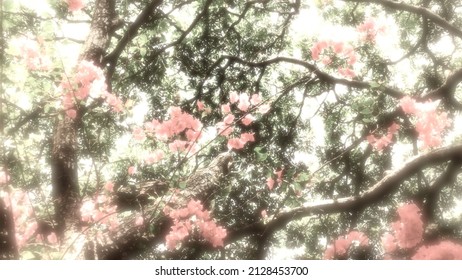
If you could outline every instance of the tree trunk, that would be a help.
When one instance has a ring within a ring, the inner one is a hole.
[[[4,202],[0,197],[0,260],[18,259],[19,256],[16,244],[14,228],[14,224],[13,217],[11,212],[11,208],[7,208]]]
[[[70,227],[78,225],[79,218],[80,198],[77,167],[78,159],[77,147],[78,125],[83,112],[78,112],[75,119],[64,117],[57,122],[53,138],[53,145],[51,162],[52,174],[53,197],[55,204],[56,231],[62,239],[66,230]],[[115,0],[96,0],[90,32],[84,45],[79,59],[91,61],[96,65],[100,66],[105,51],[110,42],[111,34],[115,20]]]

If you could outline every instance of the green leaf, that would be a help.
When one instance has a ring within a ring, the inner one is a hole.
[[[366,115],[370,115],[372,113],[372,109],[370,107],[366,107],[361,110],[361,114]]]
[[[297,182],[301,182],[306,181],[308,180],[310,175],[307,173],[303,172],[301,173],[296,177],[295,181]]]
[[[369,82],[370,87],[373,89],[379,88],[381,85],[379,83],[372,81],[373,82]]]
[[[256,154],[257,160],[258,161],[263,162],[261,161],[265,161],[268,157],[268,154],[266,153],[266,149],[262,147],[256,147],[254,150]]]

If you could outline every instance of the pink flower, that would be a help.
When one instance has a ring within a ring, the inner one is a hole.
[[[398,124],[394,122],[393,122],[388,129],[388,133],[390,134],[394,134],[397,133],[398,129],[400,128],[399,124]]]
[[[357,55],[353,52],[349,54],[347,63],[351,66],[355,64],[357,61]]]
[[[250,114],[247,114],[241,121],[245,126],[249,126],[252,122],[256,120],[257,119]]]
[[[329,57],[323,57],[321,61],[324,65],[328,65],[332,63],[332,59]]]
[[[240,94],[239,98],[239,102],[237,107],[242,111],[247,111],[250,106],[249,98],[248,95],[243,93],[244,94]]]
[[[138,141],[142,141],[146,139],[146,137],[145,133],[143,129],[139,127],[134,127],[132,134],[133,138]]]
[[[83,7],[84,9],[85,4],[83,0],[66,0],[67,2],[69,11],[73,12],[80,11]]]
[[[153,119],[151,122],[147,122],[144,124],[144,128],[147,133],[151,133],[151,134],[155,132],[156,126],[157,128],[160,124],[158,120]]]
[[[400,126],[397,124],[393,122],[388,129],[388,131],[387,135],[380,137],[382,138],[377,138],[373,135],[370,135],[366,137],[367,141],[376,149],[379,151],[383,150],[386,147],[391,143],[392,143],[393,135],[396,134]]]
[[[231,112],[230,105],[229,103],[225,103],[227,104],[222,104],[221,106],[221,110],[223,114],[229,114]]]
[[[234,129],[233,127],[229,125],[224,123],[225,122],[219,122],[216,124],[217,130],[217,131],[219,135],[228,136],[232,133]]]
[[[134,175],[136,172],[137,171],[135,166],[130,166],[128,169],[128,174],[130,175]]]
[[[262,102],[261,96],[258,94],[253,94],[251,97],[250,103],[255,106],[256,105]]]
[[[231,138],[230,140],[229,138],[227,145],[229,150],[234,149],[238,150],[243,148],[245,146],[245,142],[243,141],[239,138]]]
[[[274,173],[277,177],[277,181],[279,185],[280,184],[282,183],[282,177],[283,169],[282,169],[278,171],[274,171]]]
[[[69,118],[74,119],[75,119],[77,115],[77,111],[74,109],[68,109],[67,111],[66,109],[66,114]]]
[[[356,76],[355,72],[350,68],[340,68],[339,66],[338,70],[339,74],[347,78],[352,78]]]
[[[266,114],[270,109],[271,108],[270,105],[266,104],[263,104],[258,107],[258,112],[262,114]]]
[[[223,122],[228,125],[232,124],[235,118],[234,115],[230,114],[229,114],[224,118]]]
[[[144,159],[145,163],[149,165],[151,165],[158,162],[163,159],[164,155],[164,152],[161,150],[155,150],[155,151],[148,154]]]
[[[205,108],[205,106],[203,102],[199,100],[197,102],[197,106],[199,111],[203,111]]]
[[[0,167],[0,185],[5,184],[7,184],[9,182],[10,178],[8,174],[3,170],[4,169]]]
[[[446,113],[439,113],[436,111],[440,101],[420,103],[411,98],[406,96],[400,100],[400,105],[404,112],[415,116],[416,120],[415,126],[419,136],[419,138],[423,143],[422,147],[425,148],[439,146],[442,142],[442,134],[446,127],[450,126],[451,122],[448,118]]]
[[[231,92],[230,95],[230,102],[231,104],[235,103],[239,101],[239,95],[235,92]]]
[[[198,200],[190,200],[187,205],[187,207],[186,209],[190,212],[188,213],[195,214],[203,211],[203,207],[202,203]]]
[[[190,200],[187,205],[187,207],[175,210],[164,208],[164,213],[172,218],[174,223],[169,234],[166,237],[166,244],[168,249],[173,249],[183,240],[189,235],[194,232],[193,229],[196,228],[205,240],[209,241],[214,247],[223,246],[224,239],[227,234],[225,229],[219,226],[217,226],[215,222],[211,220],[209,212],[203,209],[203,205],[200,201]]]
[[[175,152],[181,152],[186,150],[190,143],[187,141],[177,140],[175,140],[171,143],[169,143],[169,147],[170,151]]]
[[[397,211],[399,216],[399,221],[392,223],[392,227],[394,230],[397,243],[401,248],[412,248],[422,241],[424,231],[423,222],[421,217],[420,210],[415,204],[407,204],[400,207]]]
[[[48,242],[51,244],[57,244],[58,240],[56,234],[54,233],[52,233],[48,235],[47,238]]]
[[[315,46],[314,46],[310,49],[311,51],[311,55],[313,60],[318,60],[320,57],[319,58],[321,50],[319,49]]]
[[[193,141],[197,141],[201,138],[202,134],[200,131],[196,131],[191,129],[187,129],[186,132],[186,138],[190,141],[195,142]]]
[[[46,71],[50,69],[52,64],[50,59],[45,53],[41,47],[43,41],[38,40],[34,40],[24,37],[14,40],[19,50],[21,59],[23,63],[25,63],[28,69],[33,71],[37,70],[42,71]]]
[[[405,114],[414,114],[416,111],[416,103],[414,99],[408,96],[404,96],[400,101],[400,105]]]
[[[265,219],[268,217],[267,212],[265,209],[261,211],[261,216],[264,220]]]
[[[112,181],[108,181],[104,186],[104,190],[105,189],[110,192],[113,192],[114,184]]]
[[[324,41],[320,41],[316,43],[315,43],[313,47],[311,48],[311,52],[313,60],[318,60],[321,52],[326,48],[328,47],[329,43],[330,42]]]
[[[434,245],[424,246],[420,247],[412,258],[414,260],[462,260],[462,245],[455,243],[451,241],[441,241]]]
[[[363,246],[368,246],[369,239],[368,238],[364,233],[357,231],[351,231],[347,236],[347,240],[348,240],[353,243],[358,241],[358,245]]]
[[[240,139],[246,143],[249,142],[254,142],[255,140],[254,133],[242,133],[240,137]]]
[[[275,182],[273,178],[270,177],[266,179],[266,184],[269,190],[272,190],[274,186]]]
[[[124,110],[124,106],[122,100],[117,97],[116,95],[108,93],[107,93],[103,96],[105,96],[105,100],[107,104],[111,107],[112,111],[117,112],[121,112]]]
[[[144,219],[141,215],[137,215],[136,219],[135,220],[135,225],[138,226],[142,226],[144,223]]]
[[[337,54],[341,54],[343,52],[344,48],[344,42],[333,42],[332,45],[333,51]]]
[[[87,201],[84,201],[80,209],[81,215],[81,220],[84,222],[88,222],[92,220],[93,215],[95,211],[95,204],[94,202],[90,200],[85,200]]]
[[[386,30],[384,26],[378,26],[375,19],[371,18],[367,18],[362,24],[357,27],[357,29],[360,33],[362,38],[362,40],[368,41],[375,42],[375,41],[377,34],[382,33]]]
[[[324,259],[331,259],[338,258],[342,259],[346,258],[349,250],[352,245],[364,247],[368,247],[368,237],[364,233],[357,231],[352,231],[346,236],[341,236],[330,245],[327,248],[324,254]]]
[[[393,235],[389,233],[385,233],[381,239],[382,240],[382,244],[385,250],[385,253],[388,254],[392,253],[397,250],[398,246],[397,247],[396,241]]]

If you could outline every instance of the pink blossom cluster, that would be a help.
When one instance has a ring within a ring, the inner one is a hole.
[[[432,245],[425,246],[421,246],[417,251],[412,257],[413,260],[462,260],[462,245],[456,243],[451,241],[441,241],[436,244]]]
[[[0,167],[0,186],[4,184],[6,184],[10,181],[10,177],[7,172],[2,168],[4,167]]]
[[[144,158],[144,162],[149,165],[151,165],[160,161],[164,158],[165,155],[163,151],[159,149],[148,153]]]
[[[116,231],[119,226],[119,222],[118,218],[116,214],[117,209],[117,205],[111,205],[111,202],[107,195],[103,194],[99,194],[92,199],[88,199],[84,200],[80,209],[81,219],[83,222],[90,223],[97,223],[106,227],[106,229],[112,232]],[[109,181],[105,186],[105,190],[113,190],[113,184]]]
[[[4,191],[0,191],[0,199],[3,199],[4,204],[7,209],[10,209],[13,216],[16,243],[20,251],[29,242],[35,238],[36,241],[41,242],[42,241],[42,237],[36,234],[37,228],[38,230],[38,225],[35,219],[33,209],[27,193],[21,190],[17,190],[10,193]],[[57,243],[56,234],[52,233],[46,237],[49,243],[53,244]]]
[[[255,141],[254,134],[252,133],[243,133],[236,137],[229,137],[234,131],[234,126],[236,117],[231,113],[231,105],[235,103],[241,114],[245,114],[240,118],[240,122],[245,126],[250,126],[257,118],[251,114],[250,111],[255,111],[261,114],[265,114],[269,111],[270,107],[268,104],[263,104],[262,100],[260,95],[256,93],[249,97],[249,95],[245,93],[238,94],[235,92],[231,92],[229,98],[230,102],[221,105],[222,112],[225,116],[222,121],[217,123],[216,126],[218,134],[229,138],[227,143],[228,149],[242,149],[246,143]]]
[[[415,204],[411,203],[401,206],[397,211],[399,219],[391,225],[394,233],[386,233],[382,238],[382,244],[384,248],[386,259],[391,259],[395,257],[398,249],[410,249],[414,250],[417,246],[421,244],[423,240],[424,226],[419,208]],[[462,260],[462,245],[449,240],[442,240],[434,244],[420,246],[415,252],[411,259],[416,260]]]
[[[424,231],[424,223],[423,223],[419,207],[413,203],[409,203],[402,206],[397,209],[398,219],[397,221],[392,223],[391,226],[394,232],[385,234],[382,238],[382,243],[385,250],[386,257],[390,256],[398,249],[408,249],[413,248],[419,244],[422,240]]]
[[[198,151],[197,141],[201,139],[202,135],[201,131],[203,126],[201,122],[191,114],[183,112],[180,107],[173,107],[173,106],[168,109],[169,119],[162,122],[156,119],[153,120],[144,124],[144,128],[136,127],[133,130],[132,134],[134,139],[138,141],[144,141],[149,136],[165,142],[169,141],[168,147],[171,152],[190,152],[194,153]],[[151,164],[159,161],[165,156],[162,150],[156,150],[148,155],[145,159],[146,163]]]
[[[239,137],[231,138],[228,139],[228,144],[227,142],[228,149],[240,149],[244,148],[245,144],[246,144],[249,142],[255,142],[254,133],[241,133]]]
[[[357,61],[358,57],[352,46],[346,43],[329,40],[322,40],[315,43],[311,50],[311,55],[313,60],[319,60],[325,65],[331,64],[334,57],[342,59],[347,66],[343,67],[338,67],[338,73],[343,76],[347,78],[352,78],[356,76],[356,74],[352,68]]]
[[[50,57],[47,56],[40,40],[39,41],[30,39],[25,37],[21,37],[15,41],[19,50],[20,55],[21,59],[28,69],[32,71],[47,71],[51,69],[52,63]]]
[[[394,231],[394,235],[398,246],[402,248],[411,248],[415,246],[422,241],[424,230],[424,226],[421,215],[420,210],[415,204],[406,204],[396,209],[399,217],[398,221],[392,223],[392,227]]]
[[[69,11],[74,12],[79,11],[83,8],[85,7],[85,1],[83,0],[66,0],[66,3],[67,1]]]
[[[347,257],[349,249],[353,246],[367,247],[369,244],[369,240],[367,236],[363,233],[358,231],[351,231],[348,235],[340,237],[331,244],[327,246],[327,248],[324,253],[324,259],[343,259]]]
[[[276,182],[280,185],[282,183],[282,179],[283,169],[282,169],[278,171],[275,170],[274,173],[276,175],[276,179],[275,181],[272,177],[268,177],[266,180],[266,184],[269,190],[271,190],[273,189]]]
[[[439,104],[439,100],[433,102],[429,101],[424,103],[416,102],[413,98],[406,96],[400,100],[400,105],[403,111],[407,114],[414,116],[416,131],[418,132],[419,138],[422,142],[422,148],[438,147],[442,142],[442,136],[445,129],[450,126],[451,122],[446,112],[437,113],[437,108]]]
[[[123,102],[116,96],[108,92],[104,74],[101,68],[97,67],[94,63],[90,61],[83,60],[78,64],[76,74],[72,77],[63,77],[60,86],[60,90],[62,93],[62,105],[68,117],[75,119],[77,115],[77,111],[75,105],[79,102],[85,101],[88,97],[97,98],[104,98],[105,102],[109,105],[114,112],[121,112],[123,109]]]
[[[172,225],[170,233],[166,237],[166,247],[171,250],[175,249],[177,245],[192,233],[196,229],[201,236],[215,247],[224,246],[223,241],[227,234],[226,229],[218,225],[211,219],[209,211],[203,209],[203,206],[201,202],[196,200],[190,200],[185,208],[175,209],[168,207],[164,208],[164,213],[173,219],[174,224]]]
[[[199,111],[203,111],[208,114],[209,113],[211,113],[212,109],[208,107],[200,100],[198,100],[196,104]]]
[[[376,20],[377,19],[371,18],[367,18],[364,22],[357,27],[357,29],[361,36],[361,39],[365,41],[369,41],[375,43],[376,37],[379,33],[384,33],[386,29],[384,25],[379,25]]]
[[[382,138],[377,138],[373,135],[372,134],[368,136],[367,135],[367,140],[369,143],[371,145],[376,149],[379,151],[383,150],[383,148],[387,147],[391,142],[392,144],[393,135],[397,133],[397,132],[400,127],[399,125],[393,122],[388,128],[388,132],[387,135],[380,137]]]

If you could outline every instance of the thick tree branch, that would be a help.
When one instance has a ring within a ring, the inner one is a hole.
[[[153,0],[143,9],[135,20],[129,27],[110,54],[103,58],[103,65],[108,64],[106,77],[109,82],[114,73],[117,62],[121,54],[126,47],[131,41],[137,35],[140,28],[150,20],[154,10],[158,8],[163,2],[163,0]]]
[[[454,95],[456,88],[462,81],[462,68],[456,70],[450,75],[449,75],[444,84],[438,88],[426,94],[423,98],[426,99],[442,99],[444,103],[448,105],[457,109],[462,110],[462,104],[455,99]]]
[[[438,149],[413,158],[407,162],[400,168],[390,173],[366,191],[357,196],[353,196],[335,199],[331,199],[310,203],[302,207],[294,208],[276,215],[271,221],[266,224],[258,223],[252,224],[245,228],[236,230],[228,235],[227,243],[234,241],[251,234],[263,234],[267,235],[283,228],[292,221],[313,215],[319,215],[346,212],[365,208],[370,206],[396,191],[402,182],[427,167],[432,166],[453,160],[460,161],[462,158],[462,144]]]
[[[462,30],[447,21],[443,18],[424,7],[415,6],[402,2],[383,0],[342,0],[345,2],[370,3],[378,4],[388,8],[400,11],[404,11],[408,12],[425,17],[435,24],[439,26],[447,31],[452,35],[462,38]]]
[[[142,208],[146,207],[144,212],[152,215],[152,219],[147,219],[146,225],[145,229],[132,226],[121,227],[121,231],[114,236],[111,243],[99,246],[89,245],[85,253],[86,257],[91,255],[87,252],[93,252],[96,246],[97,259],[125,259],[132,258],[147,248],[164,241],[166,236],[169,232],[172,220],[161,211],[163,207],[159,207],[160,203],[153,203],[151,199],[151,205],[148,205],[141,200],[134,199]],[[190,199],[198,199],[205,203],[210,201],[217,193],[217,188],[225,175],[227,175],[232,158],[231,153],[221,153],[206,167],[198,170],[191,175],[186,182],[186,188],[182,189],[178,195],[174,189],[160,198],[162,202],[166,203],[173,208],[182,208],[188,203]],[[148,184],[147,188],[156,188],[162,184],[167,183],[153,182]],[[133,225],[135,221],[127,220],[126,225]],[[170,200],[174,192],[176,198],[174,203]],[[154,230],[148,232],[148,228],[152,225]]]

